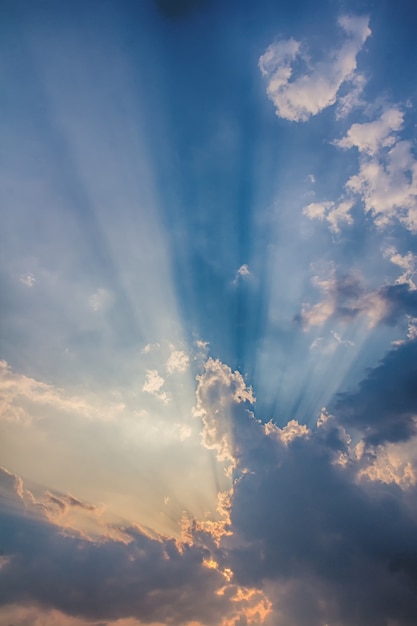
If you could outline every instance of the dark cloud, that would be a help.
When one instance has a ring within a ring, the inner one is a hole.
[[[416,432],[417,400],[417,340],[413,340],[399,346],[389,352],[378,367],[369,371],[368,375],[360,384],[358,390],[352,393],[338,394],[334,411],[339,420],[346,425],[360,430],[364,435],[367,442],[371,444],[377,444],[387,441],[395,442],[406,440]]]
[[[417,290],[411,289],[408,284],[403,283],[401,284],[389,285],[382,287],[379,291],[380,296],[387,303],[387,310],[381,321],[390,325],[395,325],[400,318],[405,315],[409,315],[413,316],[417,315]]]
[[[277,446],[275,462],[262,463],[262,449],[252,465],[236,484],[232,504],[232,525],[235,535],[229,557],[239,584],[267,586],[274,589],[276,608],[285,618],[281,623],[290,626],[318,626],[326,623],[347,626],[381,626],[392,622],[399,626],[414,625],[417,608],[417,524],[410,514],[403,493],[396,485],[390,486],[379,483],[356,484],[354,467],[337,465],[337,447],[341,452],[346,446],[342,430],[330,422],[307,437],[298,437],[287,446]]]
[[[394,482],[386,484],[378,480],[360,479],[360,472],[371,459],[365,455],[361,461],[353,452],[350,437],[339,419],[324,413],[316,426],[309,430],[294,421],[281,429],[273,424],[263,424],[245,407],[242,378],[218,362],[210,361],[199,381],[198,395],[204,419],[219,438],[224,432],[224,421],[229,419],[230,447],[235,463],[235,477],[230,513],[233,535],[224,537],[218,560],[234,571],[236,584],[266,589],[276,611],[269,622],[275,626],[322,626],[327,623],[342,626],[413,626],[417,612],[417,549],[416,488],[403,490]],[[415,348],[409,343],[400,349],[400,357],[410,364]]]
[[[218,624],[228,609],[228,599],[215,593],[224,583],[224,577],[217,571],[204,566],[202,561],[210,555],[204,547],[184,545],[179,549],[174,540],[152,539],[133,528],[125,530],[132,540],[127,544],[111,540],[92,542],[73,534],[63,534],[60,529],[47,521],[37,509],[29,513],[21,504],[21,499],[15,488],[14,477],[2,471],[1,480],[11,502],[15,501],[17,505],[9,507],[1,513],[1,554],[11,559],[0,570],[0,604],[35,604],[45,608],[55,608],[67,614],[92,619],[110,620],[125,617],[135,617],[145,622],[157,622],[182,625],[188,621],[200,620],[208,624]]]

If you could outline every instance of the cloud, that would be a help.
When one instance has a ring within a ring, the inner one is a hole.
[[[247,386],[242,376],[238,371],[232,372],[231,368],[221,362],[210,358],[206,362],[203,374],[197,377],[198,383],[196,391],[197,400],[194,414],[202,419],[202,441],[205,447],[215,450],[219,461],[226,461],[233,466],[239,454],[239,442],[249,421],[246,416],[247,411],[246,404],[253,404],[255,399],[251,388]],[[237,421],[242,410],[244,415],[242,420]]]
[[[336,234],[340,234],[342,225],[353,225],[353,219],[351,212],[353,205],[353,201],[342,201],[338,203],[331,201],[327,201],[325,202],[316,202],[308,204],[303,210],[303,214],[310,218],[328,222],[331,231]]]
[[[160,376],[157,370],[146,370],[145,381],[141,390],[160,399],[165,403],[169,402],[169,398],[166,392],[161,390],[161,389],[165,383],[164,377]]]
[[[264,425],[245,407],[235,389],[243,389],[242,378],[221,362],[211,362],[201,380],[201,401],[206,415],[211,412],[213,421],[223,423],[224,407],[228,407],[232,425],[240,425],[227,449],[234,460],[234,481],[230,499],[231,534],[223,535],[216,558],[233,571],[233,581],[241,586],[257,587],[267,593],[271,603],[270,623],[276,626],[320,626],[333,623],[345,626],[375,626],[391,622],[401,626],[413,626],[417,607],[414,590],[417,579],[417,526],[412,512],[415,501],[416,458],[410,443],[408,450],[398,443],[393,447],[376,447],[367,441],[354,445],[339,416],[323,412],[316,424],[310,428],[293,420],[282,428],[271,422]],[[414,370],[407,379],[415,378]]]
[[[103,288],[99,288],[92,294],[89,300],[89,305],[93,311],[98,311],[106,307],[110,303],[112,298],[111,294],[108,290]]]
[[[95,542],[59,526],[59,515],[53,524],[23,486],[23,482],[7,471],[0,472],[3,553],[6,558],[0,572],[0,604],[38,606],[40,611],[61,611],[66,617],[111,623],[117,620],[136,619],[143,623],[204,626],[320,626],[332,623],[348,626],[374,626],[391,621],[398,626],[413,626],[417,605],[414,589],[417,579],[417,526],[412,514],[416,493],[417,459],[414,446],[416,431],[411,427],[417,401],[414,390],[416,345],[411,342],[391,351],[382,364],[363,381],[357,392],[339,398],[332,416],[324,410],[317,422],[307,426],[294,419],[281,426],[273,421],[263,424],[253,413],[254,396],[241,374],[218,360],[208,359],[197,383],[195,415],[201,420],[203,445],[215,451],[218,461],[232,466],[234,479],[228,494],[223,494],[222,520],[216,522],[189,520],[181,542],[162,536],[151,538],[134,526],[123,526],[123,541],[110,536]],[[91,506],[66,494],[48,493],[41,502],[59,509],[90,510]],[[348,428],[352,428],[364,436],[353,444]],[[353,418],[343,410],[349,406],[357,409]]]
[[[259,59],[259,65],[262,75],[267,81],[267,94],[274,104],[277,116],[292,121],[307,121],[311,116],[319,113],[336,102],[340,88],[345,84],[353,83],[355,94],[349,101],[345,95],[339,114],[343,111],[348,112],[358,98],[358,93],[363,82],[357,79],[356,69],[357,65],[356,58],[366,40],[371,34],[367,17],[356,17],[342,16],[337,22],[344,35],[344,42],[324,59],[312,63],[302,44],[294,39],[280,40],[270,45],[266,51]],[[294,77],[294,69],[301,61],[307,66],[304,74],[297,72]]]
[[[390,247],[385,250],[384,254],[391,262],[405,271],[394,281],[398,284],[407,284],[411,290],[417,289],[417,286],[415,281],[417,272],[417,256],[409,251],[404,255],[401,255],[394,247]]]
[[[363,206],[365,213],[371,217],[377,227],[382,230],[397,221],[413,234],[417,232],[417,162],[415,158],[412,143],[399,135],[404,126],[404,114],[399,106],[391,106],[383,111],[378,118],[369,122],[352,124],[344,138],[332,142],[340,148],[347,149],[357,148],[359,158],[358,170],[344,183],[344,190],[337,201],[314,202],[304,208],[303,213],[311,219],[327,220],[332,231],[337,233],[344,222],[348,225],[354,223],[350,210],[359,203]]]
[[[166,367],[169,374],[175,373],[173,372],[183,373],[188,370],[189,364],[189,358],[187,354],[183,351],[179,350],[173,350],[170,355],[167,361]]]
[[[369,326],[373,327],[380,324],[394,325],[407,315],[414,316],[417,312],[417,291],[404,282],[384,286],[376,290],[367,290],[360,275],[354,273],[339,275],[333,270],[328,278],[322,279],[317,276],[314,277],[313,282],[325,296],[323,300],[313,305],[305,304],[301,312],[296,318],[301,321],[303,327],[307,330],[315,326],[322,326],[332,319],[347,323],[361,316],[367,317]]]
[[[349,148],[356,147],[360,153],[364,153],[370,155],[375,155],[383,148],[391,147],[395,144],[396,140],[394,132],[402,129],[404,120],[404,114],[399,108],[391,107],[382,113],[380,118],[371,122],[365,123],[355,123],[349,129],[346,136],[340,140],[333,143],[338,146],[344,148]]]
[[[259,626],[270,611],[271,604],[262,591],[241,586],[233,582],[230,570],[223,570],[208,546],[200,541],[206,537],[210,543],[208,531],[189,537],[190,541],[180,542],[163,536],[151,538],[134,526],[124,528],[124,542],[110,537],[105,540],[93,541],[68,530],[64,533],[59,525],[51,523],[34,501],[25,506],[19,490],[22,484],[19,478],[0,468],[0,488],[15,506],[0,507],[0,519],[2,530],[3,565],[0,569],[0,616],[15,615],[19,623],[54,623],[51,618],[69,626],[99,625],[132,626],[137,623],[200,626],[228,626],[235,624]],[[82,503],[70,501],[70,506],[78,506]],[[66,498],[58,498],[61,503]]]
[[[26,273],[28,274],[24,274],[20,275],[19,281],[24,285],[27,287],[32,288],[35,284],[37,282],[35,277],[33,273]]]
[[[335,406],[335,414],[346,426],[355,428],[362,432],[367,442],[377,444],[387,441],[393,442],[404,441],[411,437],[416,431],[417,407],[417,341],[413,339],[390,351],[376,368],[370,370],[367,376],[360,384],[356,391],[338,394]]]

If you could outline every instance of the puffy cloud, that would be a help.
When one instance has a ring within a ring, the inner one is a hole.
[[[169,357],[166,365],[168,374],[171,374],[175,372],[184,373],[188,369],[189,365],[189,358],[187,354],[183,351],[179,350],[173,350]]]
[[[240,442],[250,420],[248,416],[249,411],[244,404],[248,403],[253,404],[255,399],[251,388],[247,386],[242,376],[238,371],[232,372],[231,368],[219,361],[210,358],[206,363],[203,374],[198,377],[198,384],[196,392],[197,401],[194,413],[202,419],[202,441],[207,448],[215,450],[218,459],[234,465],[239,452]]]
[[[404,114],[399,107],[393,106],[383,111],[378,118],[369,122],[353,124],[343,138],[332,143],[343,149],[357,148],[359,155],[359,166],[357,171],[345,182],[344,191],[336,201],[313,202],[304,208],[303,213],[311,219],[326,220],[332,232],[339,233],[341,225],[354,223],[351,213],[352,206],[360,202],[367,214],[372,217],[377,227],[382,229],[397,221],[412,233],[417,233],[417,161],[414,155],[412,143],[401,138],[399,134],[404,125]]]
[[[383,148],[390,147],[395,143],[396,139],[394,133],[402,128],[404,120],[404,115],[400,109],[395,107],[391,107],[382,113],[380,118],[368,123],[356,123],[352,125],[348,131],[346,137],[334,143],[340,147],[345,148],[357,147],[358,151],[370,155],[374,155]]]
[[[341,225],[353,225],[353,219],[351,212],[353,205],[353,201],[342,201],[338,203],[330,201],[324,202],[316,202],[308,204],[303,210],[303,214],[312,219],[317,219],[322,221],[326,220],[328,222],[330,230],[335,234],[339,234],[341,230]]]
[[[160,399],[165,403],[169,402],[169,398],[166,392],[160,390],[165,383],[164,377],[160,376],[157,370],[146,370],[145,381],[141,390]]]
[[[345,39],[341,46],[332,51],[326,59],[312,63],[302,44],[294,39],[282,40],[272,43],[258,61],[262,75],[267,79],[267,94],[274,104],[277,116],[292,121],[305,121],[335,103],[340,89],[346,83],[353,83],[355,96],[348,100],[346,94],[338,115],[343,111],[348,112],[354,105],[357,100],[361,85],[361,81],[357,79],[356,69],[357,65],[357,56],[366,40],[371,34],[367,17],[356,17],[342,16],[337,23],[344,34]],[[306,66],[306,72],[294,75],[294,66],[302,61]]]
[[[413,155],[411,142],[407,141],[398,141],[389,149],[374,157],[363,157],[360,163],[359,171],[346,182],[346,192],[357,195],[363,203],[365,209],[373,218],[377,226],[382,228],[397,220],[413,233],[417,233],[417,162]]]

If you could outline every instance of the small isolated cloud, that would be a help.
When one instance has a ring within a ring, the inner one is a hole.
[[[99,288],[92,294],[89,300],[89,305],[92,310],[96,312],[104,308],[110,303],[111,299],[111,295],[108,290],[103,288]]]
[[[160,399],[166,404],[169,400],[167,393],[161,390],[161,389],[165,383],[164,377],[160,376],[157,370],[147,370],[146,372],[145,381],[141,390]]]
[[[145,345],[145,347],[141,350],[141,354],[148,354],[153,351],[156,351],[160,349],[160,344],[158,343],[152,343],[154,344],[149,343]]]
[[[407,284],[411,290],[417,289],[416,283],[417,281],[417,255],[415,255],[409,251],[406,255],[401,255],[393,246],[385,250],[384,255],[386,257],[394,264],[401,268],[404,272],[395,280],[396,284]]]
[[[356,78],[357,56],[366,40],[371,34],[367,17],[356,17],[342,16],[338,23],[344,35],[344,41],[340,46],[329,53],[326,59],[312,62],[303,44],[292,38],[278,41],[270,45],[266,51],[259,59],[259,66],[262,74],[267,81],[267,94],[274,104],[277,116],[292,121],[307,121],[311,116],[319,113],[336,102],[340,88],[345,84],[351,84],[356,97],[350,99],[344,94],[343,107],[347,112],[358,98],[358,91],[363,83]],[[301,62],[305,64],[305,73],[295,72],[295,66]]]
[[[333,233],[338,234],[340,233],[342,225],[353,225],[353,219],[351,212],[353,205],[353,201],[342,201],[337,204],[337,203],[330,201],[324,202],[316,202],[308,204],[303,210],[303,214],[310,219],[317,219],[321,221],[327,221],[330,229]]]
[[[333,353],[340,346],[350,348],[356,345],[352,341],[347,339],[343,339],[341,335],[332,329],[330,332],[330,336],[326,337],[318,337],[311,343],[310,348],[312,350],[319,350],[324,353]]]
[[[188,369],[189,365],[189,358],[187,354],[183,351],[179,350],[175,350],[171,352],[171,353],[167,361],[166,367],[169,374],[175,373],[173,372],[184,373]]]
[[[33,273],[28,273],[20,275],[19,279],[20,283],[24,285],[29,288],[32,288],[35,284],[37,282],[35,277]]]
[[[246,264],[242,264],[236,272],[236,274],[233,282],[235,285],[242,279],[247,279],[250,275],[251,277],[251,272],[248,265]]]

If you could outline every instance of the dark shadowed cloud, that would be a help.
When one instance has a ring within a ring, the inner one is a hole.
[[[392,349],[377,367],[369,371],[367,376],[359,385],[358,390],[351,393],[339,394],[336,400],[335,413],[340,421],[348,427],[354,427],[361,431],[369,443],[376,444],[386,441],[403,441],[409,439],[416,431],[417,401],[417,341],[413,340]]]

